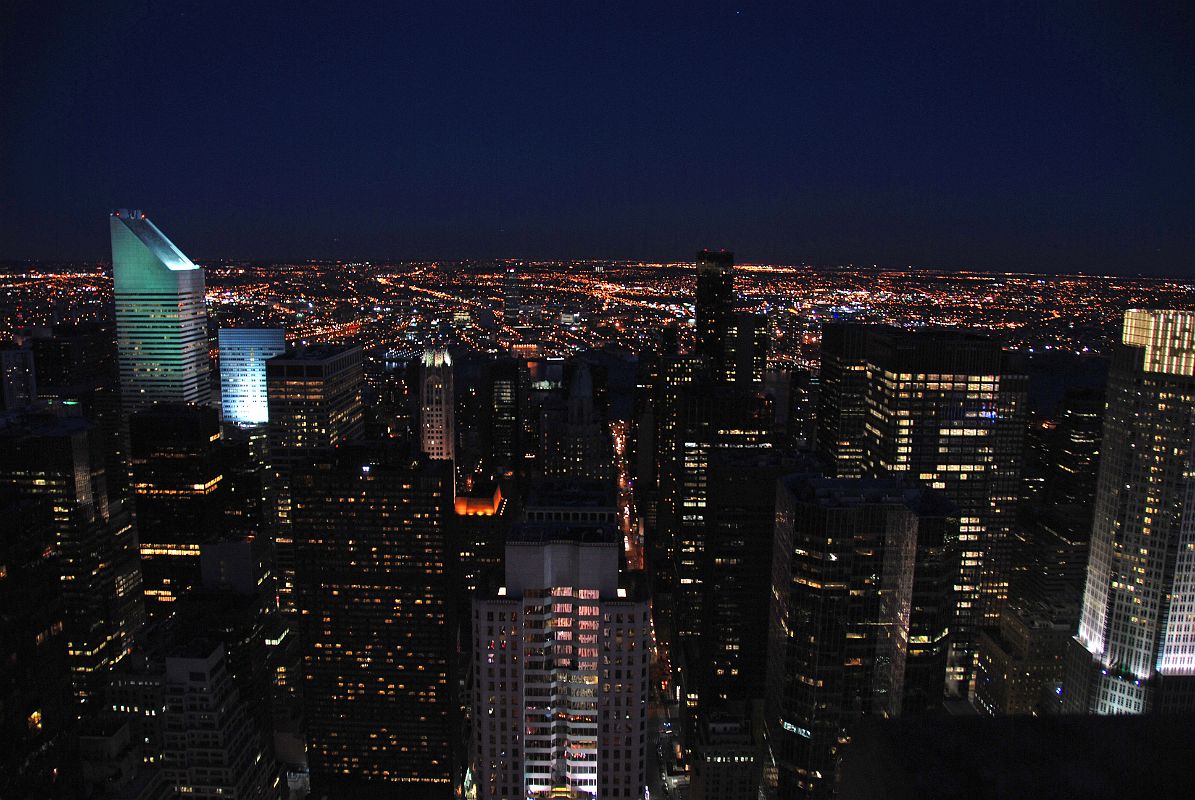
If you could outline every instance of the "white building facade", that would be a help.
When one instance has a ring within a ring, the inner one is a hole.
[[[525,523],[512,534],[506,546],[506,583],[494,596],[474,601],[473,768],[478,797],[487,800],[569,796],[580,798],[644,798],[646,786],[646,738],[650,626],[646,596],[619,581],[620,544],[617,529],[607,524]]]

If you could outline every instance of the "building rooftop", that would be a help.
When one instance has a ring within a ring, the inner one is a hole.
[[[621,545],[621,536],[615,524],[549,521],[520,523],[514,527],[507,539],[507,544],[545,544],[555,542],[561,542],[581,544],[606,544]]]
[[[531,487],[526,507],[570,507],[580,509],[587,509],[613,507],[617,505],[617,497],[614,485],[608,481],[575,479],[577,478],[557,479],[548,478],[535,481]]]
[[[847,478],[830,478],[799,473],[786,476],[780,480],[786,488],[802,500],[830,507],[854,506],[869,503],[901,503],[922,515],[945,515],[956,513],[956,507],[945,495],[913,481],[896,478],[857,479]]]
[[[315,362],[341,355],[355,349],[360,349],[358,345],[325,343],[305,344],[299,343],[287,349],[286,353],[271,357],[266,363],[287,362],[296,361]]]
[[[112,213],[113,217],[120,220],[128,230],[134,234],[138,239],[164,266],[173,272],[200,269],[152,223],[143,212],[136,210],[120,209]]]

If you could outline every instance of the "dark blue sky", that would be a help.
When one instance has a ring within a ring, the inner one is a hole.
[[[141,206],[193,257],[586,257],[684,259],[703,245],[732,247],[742,260],[1195,274],[1195,17],[1185,3],[1163,6],[1034,3],[820,4],[593,2],[380,3],[368,10],[337,3],[149,2],[58,3],[9,1],[0,15],[0,258],[104,258],[107,246],[106,211],[117,206]]]

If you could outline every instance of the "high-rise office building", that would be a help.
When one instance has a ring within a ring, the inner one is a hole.
[[[849,324],[825,325],[822,332],[821,364],[818,376],[818,403],[816,415],[816,450],[835,477],[862,477],[865,473],[865,443],[867,412],[867,343],[873,329],[869,326]]]
[[[420,383],[421,433],[422,450],[432,459],[455,461],[455,399],[452,358],[445,349],[424,351]]]
[[[730,317],[727,323],[723,345],[725,370],[724,380],[745,385],[759,385],[763,383],[767,366],[770,339],[765,315],[737,310]]]
[[[692,774],[688,797],[692,800],[758,800],[760,768],[759,761],[760,749],[757,743],[750,716],[740,713],[722,711],[709,715],[697,725],[692,750]]]
[[[222,418],[227,422],[242,426],[262,425],[268,422],[268,403],[266,365],[268,359],[285,353],[285,332],[281,329],[221,328],[218,333]]]
[[[83,325],[67,326],[60,325],[49,328],[33,328],[31,345],[34,361],[38,395],[52,402],[84,398],[100,387],[115,388],[117,384],[115,334],[110,326],[97,323]]]
[[[0,484],[18,495],[50,502],[55,539],[55,558],[60,572],[68,661],[76,698],[86,703],[101,688],[105,675],[131,651],[134,635],[145,621],[136,531],[130,514],[119,501],[109,502],[103,465],[93,435],[94,427],[82,418],[32,415],[6,418],[0,428]]]
[[[768,616],[771,596],[771,564],[778,478],[793,471],[793,464],[772,447],[719,448],[710,454],[706,472],[707,485],[702,581],[704,610],[698,645],[686,659],[690,677],[695,680],[700,708],[716,708],[726,701],[745,701],[762,697],[766,674],[766,639],[757,632]]]
[[[973,334],[937,330],[907,331],[881,326],[824,326],[818,450],[832,459],[830,466],[835,475],[905,476],[942,491],[960,508],[960,565],[955,622],[952,627],[951,690],[965,694],[971,678],[979,626],[996,623],[1006,601],[1011,570],[1012,535],[1023,458],[1028,379],[1019,361],[993,340]]]
[[[621,540],[616,527],[600,523],[530,522],[518,526],[507,541],[505,585],[473,605],[474,724],[472,765],[479,800],[568,797],[643,798],[647,787],[647,710],[650,627],[647,598],[620,576]]]
[[[926,684],[940,706],[946,673],[946,638],[950,623],[950,570],[944,563],[959,525],[953,506],[940,495],[898,480],[829,479],[795,474],[781,479],[777,503],[768,658],[766,718],[772,755],[778,767],[779,798],[832,797],[844,725],[856,715],[899,714],[922,701]],[[917,652],[928,643],[939,645],[933,651]]]
[[[492,462],[494,473],[517,475],[522,471],[526,461],[522,421],[529,403],[527,370],[524,364],[514,359],[502,358],[491,363],[489,370],[490,403],[486,433],[487,453]]]
[[[31,348],[25,347],[3,346],[0,350],[0,411],[10,411],[28,408],[36,402],[38,396],[33,353]]]
[[[977,648],[977,668],[975,686],[975,707],[994,716],[1038,714],[1047,707],[1056,708],[1058,704],[1057,690],[1061,685],[1066,650],[1074,630],[1073,612],[1068,608],[1033,602],[1014,600],[1005,608],[998,625],[982,628]]]
[[[273,779],[273,766],[259,732],[251,722],[242,698],[227,667],[224,643],[199,638],[179,647],[165,658],[165,717],[164,721],[163,776],[181,797],[221,800],[225,798],[280,798],[280,791]]]
[[[676,547],[676,519],[680,513],[678,504],[681,451],[684,435],[681,419],[682,401],[698,378],[700,359],[689,355],[672,354],[660,358],[651,377],[650,398],[647,413],[652,423],[650,457],[644,459],[647,471],[636,480],[637,501],[654,511],[654,524],[648,532],[648,562],[652,575],[653,597],[668,593],[674,582],[672,562]],[[663,609],[657,606],[652,611],[658,615]]]
[[[553,409],[546,405],[541,412],[541,470],[545,476],[568,477],[591,480],[610,480],[613,476],[614,462],[613,439],[604,415],[598,410],[595,394],[595,384],[590,365],[579,359],[568,373],[566,395]]]
[[[1195,511],[1192,472],[1192,420],[1195,413],[1195,313],[1189,311],[1127,310],[1120,341],[1114,353],[1109,377],[1094,519],[1079,632],[1068,654],[1064,688],[1064,707],[1075,713],[1127,714],[1190,710],[1195,704],[1195,550],[1190,543]]]
[[[206,404],[210,399],[210,385],[204,274],[202,269],[189,260],[142,212],[121,210],[112,213],[110,221],[122,406],[126,414],[160,401]]]
[[[311,463],[343,442],[360,437],[363,427],[362,387],[363,383],[362,351],[358,346],[336,345],[296,346],[267,362],[268,436],[268,465],[264,479],[265,505],[273,532],[275,569],[280,608],[288,612],[293,611],[294,556],[290,531],[290,477],[294,469]]]
[[[678,407],[678,447],[675,460],[661,465],[661,471],[669,473],[664,496],[672,516],[666,521],[672,534],[673,552],[671,562],[675,630],[678,644],[683,646],[698,639],[705,625],[705,581],[709,572],[707,546],[709,534],[709,497],[711,486],[708,472],[711,461],[724,451],[765,451],[771,449],[774,440],[771,405],[764,395],[731,385],[709,385],[699,382],[680,394]]]
[[[451,689],[447,531],[454,513],[452,465],[378,444],[341,447],[331,461],[296,471],[293,477],[293,528],[297,552],[296,585],[304,668],[308,756],[314,784],[337,785],[342,792],[353,780],[368,783],[371,795],[441,789],[444,797],[450,796]]]
[[[214,408],[163,402],[135,413],[129,419],[131,468],[146,608],[150,620],[169,617],[176,602],[200,583],[200,550],[202,545],[219,540],[222,530],[224,475],[221,461],[219,416]]]
[[[521,300],[521,291],[519,275],[515,268],[511,267],[506,270],[503,280],[503,321],[508,325],[517,325],[519,318],[519,308]]]
[[[727,335],[735,310],[736,297],[733,286],[734,276],[734,254],[726,251],[701,250],[697,256],[697,268],[695,300],[696,334],[695,353],[704,358],[711,375],[717,380],[725,380],[729,370],[727,360]]]
[[[56,548],[50,501],[46,498],[20,498],[8,488],[0,490],[0,517],[4,532],[0,540],[0,633],[5,658],[0,659],[0,740],[6,744],[0,751],[0,796],[18,798],[55,796],[55,783],[67,779],[58,773],[65,763],[73,714],[59,570],[54,555]]]

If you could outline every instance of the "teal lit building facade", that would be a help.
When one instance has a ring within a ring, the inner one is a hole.
[[[225,422],[243,426],[261,425],[268,422],[266,359],[285,353],[286,347],[284,329],[229,328],[219,330],[218,334],[222,415]]]
[[[111,214],[110,225],[116,308],[117,337],[123,411],[126,415],[159,402],[209,403],[211,390],[208,354],[204,271],[183,254],[142,212],[121,209]]]

